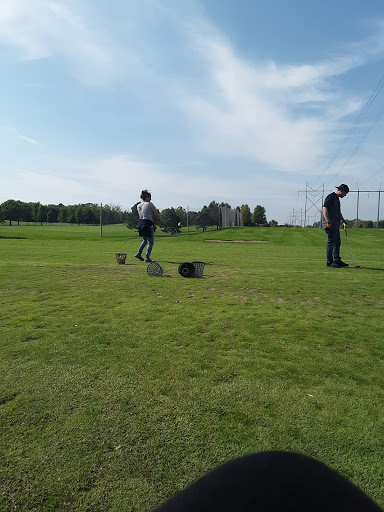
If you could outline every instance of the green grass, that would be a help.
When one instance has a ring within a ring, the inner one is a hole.
[[[356,264],[363,268],[329,269],[325,266],[325,236],[322,230],[242,228],[157,237],[152,256],[165,268],[163,278],[148,278],[145,264],[133,258],[141,239],[123,226],[105,226],[101,240],[98,227],[36,226],[4,226],[0,228],[0,438],[0,510],[13,511],[146,512],[217,465],[241,455],[271,449],[296,451],[315,457],[342,473],[384,507],[384,358],[383,320],[384,232],[380,230],[348,230]],[[199,260],[207,262],[203,279],[184,279],[177,274],[179,262]],[[214,243],[207,239],[266,241],[270,243]],[[347,242],[342,233],[342,257],[352,264]],[[127,265],[116,265],[116,252],[128,252]]]

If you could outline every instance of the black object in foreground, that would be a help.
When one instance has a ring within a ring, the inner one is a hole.
[[[147,270],[147,274],[152,277],[161,277],[163,274],[163,270],[159,263],[155,262],[152,262],[148,264]]]
[[[179,266],[178,271],[181,276],[187,278],[194,277],[195,273],[195,268],[193,264],[194,263],[184,262],[186,263],[181,263]]]
[[[318,461],[300,454],[284,452],[263,452],[239,458],[224,464],[201,478],[186,489],[177,494],[166,503],[156,509],[155,512],[324,512],[382,512],[380,508],[363,492],[335,471]]]

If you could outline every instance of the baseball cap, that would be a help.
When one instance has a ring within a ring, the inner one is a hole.
[[[349,192],[349,187],[345,184],[341,184],[341,185],[336,187],[337,189],[347,193]]]

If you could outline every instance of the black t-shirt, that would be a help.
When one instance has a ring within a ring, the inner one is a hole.
[[[324,201],[323,206],[328,209],[328,213],[329,219],[332,225],[332,228],[338,229],[340,226],[340,218],[341,214],[340,209],[340,200],[338,195],[334,192],[333,192],[327,196]],[[326,221],[323,215],[322,217],[322,224],[323,228],[326,228]]]

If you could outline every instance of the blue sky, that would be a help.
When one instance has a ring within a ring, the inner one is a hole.
[[[293,210],[305,209],[305,183],[316,189],[324,183],[326,191],[346,182],[351,189],[378,190],[384,178],[383,118],[384,92],[380,89],[364,115],[360,115],[384,74],[384,3],[380,0],[324,0],[320,2],[301,0],[42,0],[2,0],[0,6],[0,203],[8,199],[69,204],[84,202],[107,203],[129,208],[137,201],[142,188],[149,188],[157,207],[182,206],[197,210],[212,200],[229,202],[233,206],[262,204],[269,219],[285,222]],[[377,218],[377,194],[360,194],[360,218]],[[353,218],[356,214],[356,194],[350,194],[342,201],[344,217]]]

